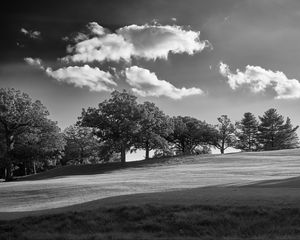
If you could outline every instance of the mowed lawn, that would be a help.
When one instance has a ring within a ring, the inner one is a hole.
[[[62,168],[43,174],[32,177],[26,178],[21,181],[9,182],[0,183],[0,213],[31,211],[63,207],[78,204],[109,197],[139,193],[165,192],[189,188],[195,188],[213,186],[218,185],[219,187],[230,186],[241,186],[254,183],[264,180],[281,179],[300,176],[300,149],[294,150],[285,150],[268,152],[250,153],[240,153],[220,155],[179,157],[160,161],[156,161],[152,164],[141,162],[137,164],[132,164],[125,168],[108,168],[104,171],[101,166],[87,166],[72,168],[73,167]]]

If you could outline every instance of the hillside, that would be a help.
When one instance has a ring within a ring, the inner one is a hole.
[[[42,174],[25,178],[21,181],[2,183],[0,185],[0,212],[31,211],[41,210],[64,207],[110,197],[140,193],[166,192],[189,188],[198,188],[212,186],[241,186],[267,180],[284,179],[292,177],[296,177],[300,175],[300,149],[269,152],[228,154],[224,155],[192,156],[168,159],[148,163],[144,161],[133,163],[129,163],[126,167],[122,167],[118,164],[112,164],[105,166],[81,166],[67,167],[50,171]]]

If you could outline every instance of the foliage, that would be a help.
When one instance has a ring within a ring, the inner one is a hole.
[[[24,93],[14,89],[6,89],[0,88],[0,122],[2,134],[4,135],[4,142],[5,148],[4,157],[2,158],[3,164],[6,170],[5,178],[7,180],[11,179],[12,175],[12,168],[14,160],[13,157],[13,153],[15,146],[16,139],[22,134],[33,131],[33,129],[37,129],[42,128],[42,124],[44,123],[47,118],[49,114],[47,110],[40,101],[32,101],[28,94]]]
[[[111,98],[100,103],[99,102],[98,108],[89,108],[86,110],[83,109],[82,115],[79,122],[81,126],[95,128],[95,132],[97,136],[102,141],[110,145],[113,150],[117,152],[121,152],[121,162],[126,162],[126,152],[133,146],[136,141],[140,128],[139,122],[141,118],[140,110],[136,101],[136,97],[128,93],[125,90],[122,92],[115,91],[111,93]]]
[[[210,144],[214,146],[220,150],[221,154],[224,154],[225,150],[229,147],[234,147],[236,144],[235,127],[230,120],[227,115],[222,115],[222,116],[218,118],[219,125],[218,123],[213,131],[212,129],[209,133],[210,136],[208,137]]]
[[[285,123],[283,115],[278,114],[276,109],[272,108],[265,112],[263,116],[259,118],[261,122],[259,126],[259,136],[258,140],[263,150],[275,150],[279,149],[292,148],[298,146],[298,138],[296,132],[299,126],[293,127],[289,118],[288,117]]]
[[[258,150],[258,148],[259,144],[257,139],[258,135],[258,129],[259,123],[253,114],[249,112],[246,112],[240,122],[236,123],[237,132],[236,133],[238,140],[237,145],[234,147],[247,151],[254,151]]]
[[[66,143],[65,149],[64,153],[65,153],[64,157],[62,160],[62,164],[64,165],[68,162],[72,161],[72,163],[77,163],[81,164],[91,162],[97,162],[98,158],[97,154],[100,147],[100,143],[93,133],[93,129],[88,127],[81,127],[76,125],[72,125],[64,130],[64,136]]]
[[[136,149],[145,149],[146,153],[144,158],[149,159],[149,154],[150,150],[159,149],[165,149],[169,146],[166,138],[173,130],[173,124],[172,120],[161,111],[154,103],[149,102],[145,102],[139,105],[140,109],[141,118],[139,122],[140,126],[139,134],[138,132],[137,136],[137,140],[134,145]]]
[[[31,128],[16,137],[15,146],[13,151],[13,155],[17,165],[22,168],[24,172],[20,174],[37,173],[36,165],[39,165],[40,170],[47,168],[48,165],[51,164],[52,160],[54,161],[54,165],[56,165],[56,159],[61,158],[65,143],[63,136],[56,122],[46,118],[39,122],[39,127]]]
[[[209,127],[208,124],[197,119],[187,116],[183,117],[178,115],[177,117],[173,117],[174,127],[174,131],[169,135],[168,139],[174,146],[176,152],[180,154],[194,154],[197,147],[203,144],[206,145],[205,133]]]

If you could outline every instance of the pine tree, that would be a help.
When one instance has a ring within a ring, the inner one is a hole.
[[[293,127],[293,126],[289,117],[287,117],[287,119],[281,131],[280,136],[281,149],[288,149],[295,148],[299,146],[299,140],[296,131],[297,130],[299,126]]]
[[[236,147],[239,149],[247,151],[256,151],[258,148],[258,138],[257,140],[258,134],[258,128],[259,124],[256,118],[252,113],[248,112],[246,114],[245,112],[243,119],[239,122],[236,124],[237,128],[237,136],[239,139],[238,143]]]
[[[288,148],[292,148],[296,146],[298,140],[296,132],[298,126],[293,128],[289,117],[285,123],[283,116],[278,114],[276,109],[272,108],[267,110],[262,117],[259,117],[261,123],[259,126],[259,141],[264,151],[265,150],[275,150]]]

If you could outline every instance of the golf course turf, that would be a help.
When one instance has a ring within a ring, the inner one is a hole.
[[[300,149],[268,152],[228,154],[223,156],[191,156],[184,158],[177,158],[149,163],[142,162],[107,170],[97,173],[82,175],[73,170],[72,174],[64,175],[53,172],[30,177],[14,182],[0,184],[1,205],[0,222],[0,239],[300,239],[300,177]],[[72,198],[77,199],[76,191],[82,194],[85,186],[86,195],[86,201],[72,201]],[[62,189],[70,194],[70,204],[65,204]],[[50,193],[47,200],[47,193],[55,192],[55,184],[57,184],[58,194],[55,199]],[[93,198],[92,191],[96,191],[98,198]],[[107,194],[99,195],[102,189]],[[50,204],[53,199],[55,208]]]

